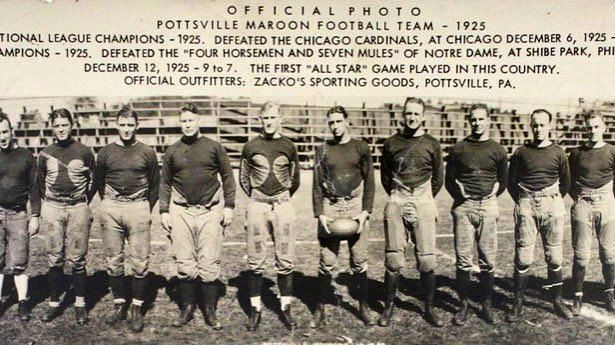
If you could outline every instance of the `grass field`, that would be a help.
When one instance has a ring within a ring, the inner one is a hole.
[[[423,343],[453,344],[458,343],[487,344],[566,344],[570,343],[613,344],[615,337],[615,316],[607,314],[602,303],[602,278],[595,243],[591,265],[586,277],[584,315],[568,322],[552,314],[548,294],[539,287],[545,283],[546,271],[541,246],[537,246],[524,321],[514,324],[500,323],[494,326],[487,325],[475,315],[462,327],[455,327],[449,322],[458,305],[457,295],[454,291],[455,281],[454,253],[450,209],[451,199],[444,190],[437,197],[440,214],[438,232],[438,280],[437,309],[448,323],[444,328],[434,329],[421,318],[422,302],[419,282],[412,251],[408,251],[408,267],[404,270],[393,323],[390,328],[364,328],[356,316],[357,308],[348,268],[348,252],[344,244],[339,260],[339,273],[334,285],[342,297],[339,306],[327,305],[329,328],[314,331],[307,327],[314,304],[318,259],[315,226],[311,208],[311,172],[305,171],[302,175],[302,186],[293,201],[298,215],[297,232],[299,241],[296,264],[294,313],[300,325],[294,332],[287,331],[280,323],[273,264],[270,259],[264,286],[264,308],[262,324],[257,332],[249,333],[245,329],[249,307],[245,278],[245,233],[243,229],[246,196],[239,192],[235,220],[228,234],[223,254],[223,280],[225,293],[219,303],[218,316],[225,328],[217,333],[206,326],[201,313],[186,327],[177,330],[169,325],[178,316],[173,264],[168,253],[168,247],[159,225],[159,217],[154,217],[151,269],[151,294],[147,308],[145,330],[139,334],[132,334],[125,325],[113,328],[104,324],[103,317],[112,310],[112,297],[109,292],[97,220],[94,225],[88,258],[89,288],[87,299],[90,321],[86,326],[76,327],[71,305],[73,298],[69,290],[63,304],[69,308],[50,325],[39,321],[46,310],[48,296],[43,238],[38,236],[31,241],[30,288],[33,320],[25,324],[16,320],[17,307],[13,298],[12,305],[0,319],[0,344],[158,343],[195,344],[264,343],[345,343],[351,340],[355,343],[406,344]],[[495,306],[497,315],[503,319],[512,288],[514,244],[512,213],[512,202],[507,195],[500,197],[499,249],[497,259]],[[370,235],[370,303],[374,319],[382,311],[383,243],[382,213],[386,200],[384,191],[378,187]],[[566,226],[564,277],[570,277],[572,256],[569,225]],[[572,297],[566,281],[566,299]]]

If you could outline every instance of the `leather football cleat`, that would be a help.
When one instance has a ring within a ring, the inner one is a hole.
[[[282,319],[284,324],[288,329],[292,331],[293,330],[297,327],[297,323],[292,316],[291,312],[291,308],[288,304],[283,310],[282,308]]]
[[[370,316],[370,312],[369,307],[367,303],[363,302],[364,303],[360,303],[359,310],[360,318],[364,325],[369,327],[375,325],[375,323],[373,320]]]
[[[467,320],[469,315],[470,309],[469,303],[467,299],[465,299],[461,301],[461,307],[458,312],[454,315],[453,319],[453,323],[458,326],[464,325],[465,324]]]
[[[432,326],[437,327],[439,328],[444,326],[444,323],[435,311],[433,307],[431,306],[426,305],[425,308],[424,316],[425,320],[429,322]]]
[[[126,319],[128,310],[126,303],[116,303],[115,305],[114,303],[114,308],[113,312],[108,315],[105,319],[105,323],[109,325],[113,325],[118,323],[121,321]]]
[[[18,302],[18,313],[20,321],[21,321],[25,322],[30,320],[30,311],[28,303],[26,300],[23,300]]]
[[[212,305],[206,305],[205,308],[205,320],[207,324],[217,331],[222,329],[222,327],[221,323],[217,320],[215,307]]]
[[[129,312],[130,318],[129,320],[130,328],[133,332],[138,333],[142,331],[144,327],[144,322],[141,307],[133,304],[130,307]]]
[[[75,307],[75,315],[76,321],[78,325],[84,325],[88,322],[88,318],[86,308],[84,307]]]
[[[42,321],[45,322],[50,322],[60,315],[60,307],[56,307],[50,306],[45,314],[42,318]]]
[[[495,315],[492,309],[492,304],[491,300],[487,300],[482,302],[482,308],[480,312],[480,317],[486,322],[490,324],[494,324],[498,323],[498,320]]]
[[[582,308],[582,296],[575,296],[573,301],[573,305],[571,309],[573,317],[574,316],[579,316],[581,312]]]
[[[388,327],[390,324],[393,313],[394,307],[394,303],[392,302],[385,302],[385,307],[381,315],[378,320],[378,325],[382,327]]]
[[[196,305],[194,304],[186,304],[181,311],[179,318],[171,324],[175,327],[182,327],[189,323],[193,318],[196,307]]]
[[[523,300],[519,299],[515,299],[511,308],[507,314],[506,317],[506,321],[509,322],[516,322],[521,320],[523,313]]]
[[[261,311],[258,311],[256,308],[252,307],[248,325],[247,328],[248,331],[256,331],[261,321]]]
[[[565,304],[563,300],[561,298],[558,298],[554,299],[553,304],[554,310],[556,314],[565,319],[570,319],[573,317],[573,313],[570,310]]]
[[[326,319],[325,308],[323,304],[319,303],[316,306],[316,307],[313,319],[310,323],[310,328],[320,328],[326,325]]]

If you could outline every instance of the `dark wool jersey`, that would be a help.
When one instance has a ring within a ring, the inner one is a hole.
[[[206,205],[210,203],[220,187],[219,174],[222,180],[222,187],[224,195],[225,207],[234,209],[235,193],[236,188],[231,165],[226,152],[220,143],[203,136],[197,138],[184,136],[177,142],[168,148],[163,157],[163,162],[160,187],[160,213],[168,213],[172,189],[176,191],[187,205]]]
[[[590,188],[598,188],[603,186],[613,180],[615,168],[615,146],[606,143],[605,145],[599,148],[591,148],[584,145],[570,150],[569,160],[571,175],[571,196],[576,195],[578,184]]]
[[[147,199],[152,208],[158,199],[158,194],[160,179],[160,175],[156,153],[152,148],[138,141],[129,146],[124,146],[117,143],[112,143],[101,149],[97,157],[96,174],[98,182],[96,183],[99,194],[102,200],[108,193],[112,196],[129,197],[133,199]]]
[[[515,151],[511,158],[509,170],[509,181],[508,186],[509,192],[515,201],[519,198],[519,184],[532,191],[537,191],[559,182],[559,188],[562,195],[567,194],[570,184],[570,173],[568,164],[568,160],[563,149],[555,143],[545,147],[536,147],[531,144],[526,144]]]
[[[442,158],[442,153],[439,142],[432,136],[427,133],[417,137],[408,136],[402,133],[398,133],[387,139],[384,144],[381,165],[381,182],[386,192],[390,194],[397,184],[402,186],[400,187],[415,188],[431,179],[432,194],[435,196],[440,190],[444,181],[444,170]]]
[[[248,142],[244,147],[242,152],[240,170],[240,185],[247,195],[251,195],[251,191],[255,189],[269,196],[274,196],[288,190],[292,196],[299,187],[300,183],[300,175],[298,157],[295,146],[287,137],[273,138],[267,138],[263,136],[259,136]]]
[[[18,211],[25,211],[27,202],[30,199],[32,215],[39,215],[41,203],[37,179],[37,168],[36,161],[32,153],[24,148],[18,147],[3,151],[0,150],[0,207],[11,210]]]
[[[63,202],[72,202],[82,200],[91,200],[96,192],[96,188],[93,188],[95,169],[95,158],[91,150],[84,145],[71,138],[67,141],[62,143],[57,142],[45,148],[39,155],[38,161],[39,169],[39,183],[41,190],[41,196],[45,199]]]
[[[323,198],[340,198],[350,196],[352,191],[359,187],[363,182],[362,210],[371,213],[373,205],[375,187],[372,158],[370,150],[367,144],[360,140],[352,139],[348,142],[342,144],[331,141],[315,148],[315,158],[313,178],[313,209],[316,217],[323,215]]]
[[[457,181],[462,184],[466,195],[475,198],[482,198],[487,196],[492,193],[494,185],[497,181],[500,184],[496,193],[498,196],[505,190],[507,183],[508,162],[507,153],[503,146],[491,139],[483,141],[478,141],[470,137],[468,137],[453,146],[447,158],[445,185],[447,190],[455,200],[460,200],[464,199]]]

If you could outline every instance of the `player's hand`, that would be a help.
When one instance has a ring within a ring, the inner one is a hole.
[[[161,213],[161,224],[164,231],[166,231],[166,232],[168,236],[171,232],[171,228],[170,217],[168,212],[164,212],[166,213]]]
[[[457,180],[455,180],[455,181],[458,186],[460,190],[460,192],[464,199],[468,199],[468,195],[466,194],[465,189],[462,183],[461,183]]]
[[[28,230],[30,238],[31,237],[35,236],[38,233],[39,229],[39,217],[37,216],[32,216],[29,221],[28,226]]]
[[[231,208],[224,208],[223,215],[222,225],[223,227],[227,227],[232,223],[234,214],[234,210]]]
[[[353,219],[358,221],[359,223],[359,228],[357,232],[357,234],[360,234],[361,233],[366,222],[369,216],[369,213],[366,211],[362,211],[359,215],[352,218]]]
[[[491,193],[489,196],[497,196],[497,191],[499,190],[499,186],[500,186],[499,182],[495,182]]]
[[[320,215],[318,218],[321,225],[327,234],[331,234],[328,228],[328,222],[330,222],[333,220],[328,217],[324,215]]]

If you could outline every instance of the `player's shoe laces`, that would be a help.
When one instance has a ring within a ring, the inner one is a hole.
[[[212,329],[216,330],[220,330],[223,328],[222,327],[221,323],[217,320],[216,313],[216,309],[214,305],[205,305],[205,320],[208,325],[212,327]]]
[[[467,299],[463,299],[461,302],[461,307],[457,313],[455,315],[453,319],[453,323],[456,325],[460,326],[465,324],[467,320],[469,315],[470,309],[469,303]]]
[[[367,302],[361,302],[359,308],[359,312],[361,320],[364,324],[366,326],[373,326],[376,324],[370,316],[370,314],[369,307]]]
[[[129,311],[130,317],[130,328],[133,332],[138,333],[142,331],[144,327],[144,322],[141,307],[137,305],[132,304]]]
[[[291,308],[289,304],[286,307],[282,309],[282,319],[284,324],[288,329],[292,331],[293,330],[297,327],[297,323],[292,316],[291,312]]]
[[[252,307],[251,310],[249,321],[247,328],[248,331],[255,331],[257,330],[261,320],[261,311],[257,310],[255,307]]]
[[[432,326],[437,327],[443,327],[444,323],[435,311],[433,306],[430,304],[426,303],[425,305],[425,309],[424,316],[425,320],[429,322]]]
[[[29,306],[27,300],[22,300],[18,302],[18,309],[19,319],[24,322],[29,321],[30,319],[30,311]]]
[[[50,306],[45,314],[42,318],[42,321],[45,322],[49,322],[53,320],[60,315],[60,307],[58,307]]]
[[[517,322],[517,321],[521,320],[523,313],[523,299],[521,298],[515,298],[514,302],[506,316],[506,321],[509,322]]]
[[[84,307],[75,307],[75,315],[76,321],[78,325],[84,325],[88,322],[88,318],[86,308]]]
[[[127,314],[128,309],[126,303],[115,303],[113,312],[108,315],[105,319],[105,323],[109,325],[113,325],[116,324],[122,320],[126,320]]]
[[[565,319],[570,319],[574,316],[570,310],[565,304],[562,298],[560,296],[559,298],[555,298],[553,302],[553,306],[556,313],[560,316]]]
[[[175,327],[182,327],[189,323],[192,319],[196,308],[196,304],[185,304],[182,309],[179,318],[171,324]]]
[[[390,324],[394,309],[394,301],[392,300],[386,300],[384,309],[378,320],[378,325],[382,327],[388,327]]]
[[[573,301],[573,305],[571,310],[574,317],[575,316],[579,316],[581,312],[582,308],[582,296],[575,296]]]
[[[498,319],[496,318],[492,309],[492,303],[491,299],[488,299],[482,302],[482,308],[480,313],[480,317],[486,322],[490,324],[494,324],[498,323]]]
[[[318,303],[315,310],[313,319],[310,323],[310,328],[320,328],[326,325],[326,317],[324,304],[320,303]]]

